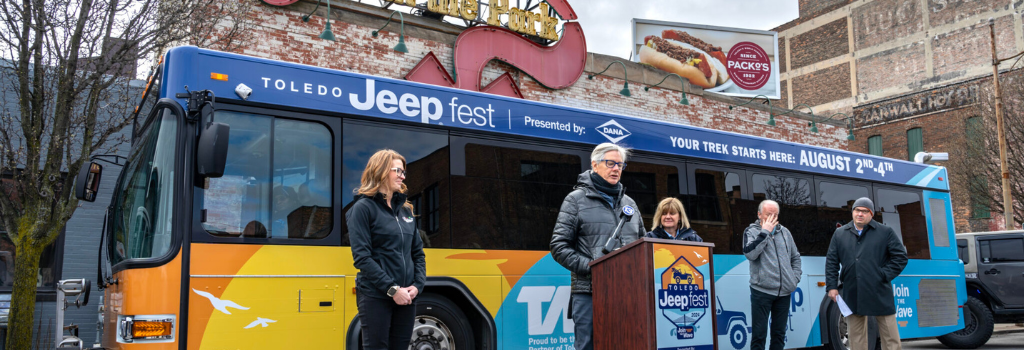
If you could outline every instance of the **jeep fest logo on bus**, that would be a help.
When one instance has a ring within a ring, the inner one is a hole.
[[[696,330],[696,323],[702,319],[710,305],[708,293],[704,286],[704,275],[684,257],[681,256],[661,274],[661,287],[658,291],[658,306],[664,316],[677,327],[672,331],[677,339],[694,339]]]
[[[727,60],[727,71],[736,85],[747,90],[757,90],[764,86],[768,81],[771,75],[771,62],[766,51],[754,43],[748,42],[743,42],[735,44],[729,54]]]

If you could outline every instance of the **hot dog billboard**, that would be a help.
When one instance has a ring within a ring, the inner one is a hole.
[[[763,95],[773,99],[780,99],[779,63],[777,59],[778,47],[778,36],[776,32],[638,19],[632,19],[634,61],[654,67],[668,73],[675,73],[688,80],[693,85],[709,91],[732,96],[751,97]]]

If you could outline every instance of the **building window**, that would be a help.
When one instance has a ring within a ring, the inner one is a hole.
[[[985,133],[983,119],[980,117],[971,117],[966,120],[965,131],[967,139],[969,154],[980,154],[983,150],[985,140],[984,139]]]
[[[989,197],[987,195],[990,191],[988,184],[988,179],[983,175],[974,175],[969,184],[969,189],[971,217],[975,219],[986,219],[991,217],[987,201]],[[984,151],[984,126],[982,117],[971,117],[966,120],[965,131],[967,139],[968,156],[982,155]]]
[[[883,156],[882,143],[882,139],[880,135],[875,135],[868,138],[869,154],[877,156]]]
[[[922,128],[914,128],[907,131],[907,140],[908,160],[913,161],[916,154],[924,151],[923,144]]]
[[[988,196],[986,194],[990,191],[987,179],[984,175],[975,175],[972,179],[968,193],[970,197],[971,211],[971,217],[975,219],[984,219],[991,218],[990,210],[987,204],[987,200]]]

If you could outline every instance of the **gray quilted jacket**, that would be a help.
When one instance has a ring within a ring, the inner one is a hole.
[[[627,205],[637,209],[636,203],[627,195],[621,192],[615,209],[610,207],[609,202],[602,198],[593,184],[588,170],[578,176],[578,182],[574,190],[567,195],[562,204],[553,233],[550,246],[552,258],[571,272],[572,282],[572,293],[591,293],[591,277],[589,263],[604,255],[601,250],[606,242],[611,236],[618,222],[623,207]],[[622,228],[619,247],[632,242],[645,235],[641,214],[637,210],[629,221]]]

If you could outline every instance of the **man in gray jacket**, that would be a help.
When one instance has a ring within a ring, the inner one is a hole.
[[[800,280],[802,272],[800,255],[790,232],[778,222],[779,204],[771,200],[763,200],[758,207],[758,219],[745,230],[743,240],[743,253],[749,261],[751,304],[752,330],[750,350],[764,350],[769,316],[771,320],[771,341],[770,350],[782,350],[785,344],[786,326],[790,303],[790,294],[795,291]]]
[[[590,262],[604,255],[602,249],[613,233],[625,207],[637,208],[636,203],[624,193],[625,189],[620,182],[621,174],[626,165],[627,149],[612,143],[602,143],[595,148],[591,155],[591,169],[578,175],[578,183],[563,201],[550,244],[552,258],[572,273],[570,314],[575,324],[575,350],[593,350],[593,316]],[[640,213],[636,211],[623,226],[616,246],[620,247],[644,236],[645,231]]]

